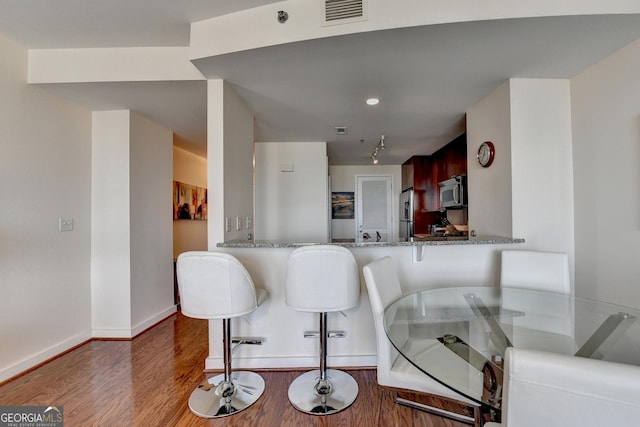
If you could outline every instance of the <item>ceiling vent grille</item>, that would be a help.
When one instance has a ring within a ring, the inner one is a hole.
[[[366,20],[366,0],[325,0],[324,5],[324,25],[333,25],[361,21]]]

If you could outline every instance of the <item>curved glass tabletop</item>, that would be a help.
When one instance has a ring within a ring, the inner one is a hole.
[[[452,287],[420,291],[403,297],[386,308],[384,316],[385,330],[391,342],[401,355],[426,374],[461,394],[492,409],[500,410],[502,389],[502,361],[506,348],[511,346],[605,360],[640,366],[640,310],[592,300],[552,293],[510,288],[480,287]]]

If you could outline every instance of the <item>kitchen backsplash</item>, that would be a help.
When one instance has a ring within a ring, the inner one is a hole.
[[[447,218],[450,223],[455,225],[466,224],[467,224],[467,209],[457,209],[453,210],[447,210]]]

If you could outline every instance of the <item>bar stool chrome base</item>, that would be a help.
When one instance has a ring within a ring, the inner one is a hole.
[[[265,389],[265,384],[264,380],[260,375],[253,372],[243,371],[233,371],[231,377],[234,389],[229,407],[227,404],[223,395],[224,383],[224,374],[220,374],[208,379],[207,382],[214,386],[207,390],[203,385],[198,386],[192,393],[188,402],[190,410],[196,415],[203,418],[217,418],[227,416],[245,409],[257,401],[261,396]]]
[[[339,412],[349,407],[355,400],[358,394],[358,384],[352,376],[340,370],[327,369],[326,376],[330,383],[330,392],[327,394],[319,394],[316,390],[316,386],[320,378],[320,370],[315,370],[307,372],[297,377],[291,384],[288,391],[288,396],[290,401],[295,408],[302,412],[317,415],[327,415]]]

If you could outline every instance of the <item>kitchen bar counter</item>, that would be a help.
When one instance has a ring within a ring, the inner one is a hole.
[[[234,333],[240,336],[258,336],[265,339],[262,346],[239,346],[234,354],[234,367],[241,369],[310,369],[317,364],[317,347],[305,337],[304,332],[317,328],[317,316],[312,313],[295,311],[286,306],[285,291],[288,257],[297,247],[325,243],[305,241],[244,241],[221,242],[217,248],[238,258],[248,270],[256,286],[266,290],[270,298],[248,317],[249,322],[241,321],[234,324]],[[373,260],[388,256],[392,258],[405,292],[462,285],[495,286],[499,273],[499,254],[502,250],[524,247],[524,239],[490,236],[471,237],[461,236],[444,237],[418,236],[411,242],[362,242],[339,240],[331,243],[348,248],[354,254],[359,271]],[[376,341],[368,293],[362,291],[358,306],[344,312],[346,316],[336,313],[329,313],[331,329],[343,331],[348,334],[348,338],[331,340],[332,350],[328,357],[328,365],[338,367],[376,367]],[[211,370],[223,370],[223,351],[217,343],[222,341],[222,329],[215,323],[209,330],[210,349],[204,368]]]
[[[346,247],[348,248],[377,247],[427,246],[470,245],[483,245],[524,243],[524,239],[498,236],[480,236],[476,237],[458,236],[425,236],[415,237],[412,241],[377,242],[373,241],[356,241],[345,239],[336,239],[329,244]],[[325,242],[300,242],[269,240],[248,241],[240,240],[236,240],[216,244],[219,248],[294,248],[304,246],[313,245],[328,244]]]

